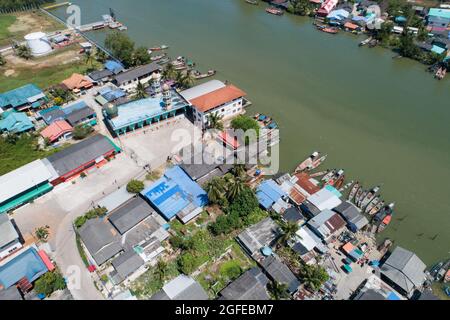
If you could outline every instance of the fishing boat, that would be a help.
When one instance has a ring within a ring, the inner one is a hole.
[[[256,0],[245,0],[246,3],[253,5],[257,5],[260,3]]]
[[[164,53],[159,55],[153,56],[150,58],[152,62],[153,61],[157,61],[163,59],[166,55],[166,53]]]
[[[181,65],[177,66],[173,69],[178,71],[185,70],[189,67],[188,66],[183,64],[184,65]]]
[[[276,8],[270,7],[271,8],[266,8],[266,10],[265,10],[267,13],[280,16],[283,15],[284,12],[281,10]]]
[[[369,213],[381,200],[380,196],[375,196],[366,207],[364,211],[365,213]]]
[[[149,48],[149,50],[153,51],[157,51],[164,50],[170,48],[166,45],[160,45],[162,46],[154,47]]]
[[[372,39],[372,37],[370,37],[364,40],[359,43],[359,47],[360,45],[361,47],[367,45]]]
[[[259,118],[260,114],[258,113],[254,115],[253,118],[253,119],[257,120]]]
[[[322,171],[311,174],[310,175],[311,178],[320,177],[325,175],[326,174],[330,172],[330,170],[325,170],[327,171]]]
[[[337,34],[339,30],[338,28],[334,27],[318,27],[319,30],[326,33],[333,34]]]
[[[170,63],[170,59],[169,57],[165,57],[167,58],[164,58],[156,62],[160,65],[167,64],[169,61]]]
[[[373,199],[381,187],[377,186],[373,188],[367,193],[367,194],[365,198],[361,201],[360,208],[363,210]]]
[[[360,196],[357,200],[356,204],[359,208],[361,205],[361,203],[368,193],[368,191],[367,190],[363,190],[363,191],[360,195]]]
[[[343,173],[342,175],[338,177],[334,185],[335,188],[339,190],[343,185],[345,180],[345,176]]]
[[[379,233],[383,231],[391,221],[392,219],[392,214],[387,214],[381,222],[377,229],[377,233]]]
[[[336,169],[332,169],[334,170],[330,170],[325,176],[323,176],[321,180],[325,182],[329,181],[336,173],[337,171]]]
[[[266,127],[268,129],[277,129],[278,127],[277,123],[275,121],[271,121]]]
[[[349,201],[352,201],[354,199],[357,192],[360,188],[360,185],[358,181],[356,181],[349,193],[348,198]]]
[[[338,189],[339,192],[342,192],[346,190],[352,186],[354,182],[353,180],[349,182],[342,187],[343,188]]]
[[[297,166],[296,170],[294,171],[297,172],[303,171],[305,170],[313,164],[313,162],[320,158],[320,152],[316,151],[314,151],[310,156]]]
[[[368,214],[372,216],[379,212],[385,205],[385,202],[382,200],[376,204],[368,213]]]
[[[383,207],[374,217],[373,220],[375,222],[381,222],[387,215],[391,215],[393,211],[394,203],[392,203],[388,205]]]
[[[216,74],[216,71],[214,70],[210,70],[206,73],[201,74],[199,71],[196,70],[192,72],[194,79],[199,80],[199,79],[203,79],[209,77],[210,77]]]
[[[356,205],[361,197],[364,191],[361,185],[359,189],[358,189],[354,198],[354,204]]]

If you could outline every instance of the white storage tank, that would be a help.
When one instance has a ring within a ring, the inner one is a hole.
[[[47,54],[51,52],[52,48],[50,43],[45,33],[41,32],[34,32],[36,33],[31,33],[25,36],[25,41],[26,39],[27,44],[30,49],[33,56],[39,56]]]

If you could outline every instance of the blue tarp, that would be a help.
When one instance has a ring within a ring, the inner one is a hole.
[[[269,209],[277,201],[281,198],[288,195],[272,180],[267,180],[260,184],[257,190],[256,195],[258,199],[260,204],[264,209]]]
[[[124,70],[124,66],[118,62],[113,60],[108,60],[104,65],[106,69],[107,69],[112,72],[116,74]]]
[[[327,16],[328,19],[333,20],[344,20],[349,17],[350,13],[347,11],[343,9],[338,9],[330,12]]]
[[[388,300],[400,300],[400,299],[394,292],[390,292],[388,296],[387,297]]]
[[[170,220],[189,204],[192,204],[198,207],[203,207],[208,204],[208,200],[206,192],[195,182],[178,166],[174,166],[166,171],[163,177],[158,180],[149,187],[142,191],[141,194],[149,200],[167,220]]]
[[[0,283],[5,289],[10,287],[15,284],[24,277],[31,283],[48,271],[48,270],[44,263],[34,248],[30,248],[14,258],[8,262],[4,265],[0,267]]]

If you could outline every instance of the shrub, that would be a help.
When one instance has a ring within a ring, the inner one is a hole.
[[[82,215],[84,216],[80,216],[75,219],[74,223],[77,229],[78,228],[79,228],[84,225],[87,220],[86,216]]]
[[[34,287],[35,291],[41,294],[45,294],[46,296],[50,296],[53,292],[58,290],[62,290],[66,288],[66,284],[64,279],[61,274],[57,271],[55,270],[56,271],[48,272],[38,279],[35,283]]]
[[[184,252],[177,260],[178,267],[180,271],[181,272],[185,274],[189,274],[193,272],[196,266],[196,264],[195,257],[189,252]]]
[[[145,186],[143,182],[138,180],[133,179],[127,184],[126,188],[129,193],[133,193],[137,194],[141,192],[144,188]]]
[[[76,140],[81,140],[85,138],[92,132],[93,132],[93,128],[89,126],[82,125],[78,125],[74,127],[73,134],[73,138]]]
[[[229,280],[233,280],[239,277],[242,272],[242,270],[238,262],[234,260],[232,260],[224,263],[220,268],[220,273],[221,275]]]

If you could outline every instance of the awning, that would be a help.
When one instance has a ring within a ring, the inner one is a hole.
[[[55,267],[44,250],[40,250],[38,253],[40,257],[49,271],[52,271],[56,268]]]

